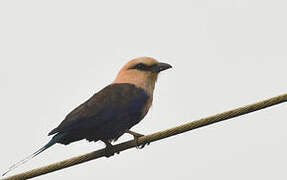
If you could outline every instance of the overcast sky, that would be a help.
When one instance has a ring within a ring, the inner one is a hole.
[[[143,134],[148,134],[271,97],[287,92],[286,74],[287,60],[287,48],[286,1],[272,0],[236,0],[136,1],[132,0],[112,1],[77,1],[71,0],[23,1],[1,0],[0,5],[0,103],[1,115],[0,138],[1,142],[0,171],[4,172],[8,167],[35,151],[51,139],[46,134],[58,125],[68,113],[92,95],[113,81],[118,71],[126,62],[135,57],[148,56],[172,64],[174,68],[161,74],[157,83],[154,98],[154,103],[147,117],[138,125],[132,129]],[[131,149],[110,158],[103,158],[35,178],[43,180],[77,179],[81,178],[98,179],[114,179],[138,180],[157,179],[174,180],[174,178],[204,180],[208,179],[233,180],[249,179],[278,180],[287,179],[286,170],[287,155],[286,104],[276,106],[156,142],[141,150]],[[103,148],[103,143],[89,143],[85,140],[65,146],[56,145],[14,171],[10,175],[28,170]],[[133,138],[125,134],[117,143]]]

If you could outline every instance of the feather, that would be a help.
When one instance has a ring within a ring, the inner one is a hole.
[[[63,144],[68,144],[77,140],[84,139],[84,138],[90,141],[105,140],[109,140],[116,139],[120,136],[127,130],[139,122],[147,112],[142,112],[149,109],[144,108],[147,102],[150,97],[146,94],[144,90],[132,84],[124,83],[119,84],[111,84],[97,93],[70,113],[59,126],[51,131],[49,135],[57,133],[66,133],[66,136],[59,142]]]
[[[50,147],[52,146],[60,140],[64,135],[62,133],[61,135],[57,135],[52,138],[47,144],[35,152],[24,159],[16,163],[10,167],[9,168],[2,176],[3,176],[12,170],[16,168],[30,160]]]

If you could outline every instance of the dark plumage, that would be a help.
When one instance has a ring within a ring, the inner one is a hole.
[[[132,84],[125,83],[121,84],[113,84],[106,87],[97,93],[66,116],[65,120],[56,128],[51,131],[49,135],[55,134],[55,133],[64,135],[62,139],[57,143],[68,144],[77,140],[86,139],[90,141],[96,141],[100,140],[105,141],[110,141],[118,138],[143,118],[143,113],[142,111],[147,102],[149,97],[144,90]]]

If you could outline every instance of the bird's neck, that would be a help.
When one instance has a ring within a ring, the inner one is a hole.
[[[153,97],[153,93],[155,86],[156,81],[157,79],[157,75],[143,76],[138,75],[136,76],[131,76],[129,75],[125,76],[125,74],[121,74],[123,75],[118,76],[113,83],[127,83],[135,85],[135,86],[143,89],[151,98]]]

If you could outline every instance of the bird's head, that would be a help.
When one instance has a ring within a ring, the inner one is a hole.
[[[172,68],[172,66],[166,63],[159,62],[156,60],[152,58],[148,57],[141,57],[132,60],[127,63],[120,71],[117,76],[114,82],[115,83],[130,83],[142,88],[148,93],[152,95],[154,89],[155,83],[160,72],[170,68]]]

